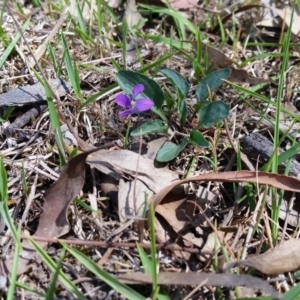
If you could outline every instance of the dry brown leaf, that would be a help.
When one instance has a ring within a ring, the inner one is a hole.
[[[185,221],[179,220],[176,215],[176,209],[188,200],[192,200],[194,199],[193,195],[187,195],[175,193],[169,193],[164,200],[165,203],[157,206],[156,211],[155,224],[156,236],[159,242],[164,244],[175,243],[183,247],[190,247],[194,244],[187,238],[193,238],[189,236],[189,232],[182,231],[188,223]],[[175,255],[188,261],[192,254],[184,251],[174,251]],[[204,242],[200,238],[198,243]]]
[[[279,28],[282,26],[279,21],[277,17],[277,14],[271,9],[276,7],[275,2],[272,0],[261,0],[262,3],[265,7],[263,16],[260,21],[255,24],[256,26],[269,27],[275,28]]]
[[[241,171],[235,171],[231,172],[225,172],[209,174],[204,174],[190,178],[177,181],[160,191],[153,199],[155,207],[164,199],[166,195],[176,187],[182,184],[187,183],[194,181],[201,181],[205,182],[209,181],[232,182],[248,182],[260,184],[267,185],[280,189],[296,192],[300,192],[300,181],[292,177],[271,173],[263,172]]]
[[[82,1],[82,3],[78,3],[78,1],[72,0],[70,0],[69,9],[70,14],[74,17],[77,18],[78,18],[78,12],[77,5],[80,5],[81,13],[85,21],[89,21],[93,13],[93,10],[96,9],[97,5],[95,0],[90,0],[88,5],[86,2],[87,1]]]
[[[288,6],[287,6],[283,9],[272,8],[272,10],[276,12],[279,16],[285,23],[288,26],[292,25],[291,26],[291,30],[294,35],[298,36],[300,32],[300,15],[298,10],[296,9],[295,9],[292,21],[292,8]]]
[[[69,231],[69,223],[67,217],[67,211],[71,202],[80,192],[83,186],[85,178],[85,165],[87,156],[93,152],[97,151],[99,149],[94,149],[80,154],[70,160],[63,169],[59,178],[49,190],[46,195],[43,207],[43,212],[40,217],[38,228],[32,238],[37,237],[50,238],[59,237],[65,234]],[[36,253],[34,248],[27,239],[22,242],[23,251],[20,254],[18,269],[18,274],[21,274],[27,271],[30,267],[30,261],[38,261],[40,260]],[[6,274],[10,273],[13,263],[14,252],[7,260],[3,261],[2,268]],[[43,249],[49,244],[46,242],[39,242],[39,244]]]
[[[117,8],[122,4],[122,0],[108,0],[108,3],[107,3],[109,7],[116,8]]]
[[[158,192],[172,182],[178,179],[178,176],[172,171],[167,168],[157,168],[154,164],[153,159],[149,159],[129,150],[123,150],[111,151],[104,150],[93,153],[87,160],[90,165],[105,174],[110,176],[111,181],[119,181],[118,192],[118,203],[119,215],[121,222],[125,222],[128,216],[143,216],[144,207],[147,202],[145,200],[150,198],[153,194]],[[158,147],[154,144],[147,153],[147,155],[152,155]],[[127,177],[129,176],[137,179],[131,181],[129,180],[126,182],[122,180],[123,177]]]
[[[294,227],[298,226],[298,225],[300,221],[300,194],[297,194],[293,195],[293,193],[289,192],[285,192],[283,196],[283,198],[280,205],[279,217],[280,219],[285,221],[290,225]],[[267,197],[267,204],[270,209],[272,208],[272,201],[271,197]]]
[[[274,1],[270,1],[265,7],[269,10],[264,16],[262,20],[255,25],[266,27],[279,28],[283,27],[282,26],[284,21],[286,26],[290,26],[292,24],[291,30],[292,32],[295,36],[299,36],[300,30],[300,14],[299,10],[297,6],[295,6],[294,16],[293,17],[293,21],[291,20],[292,16],[292,8],[289,6],[284,6],[286,7],[280,9],[275,7]],[[279,18],[276,17],[279,16]]]
[[[156,155],[159,150],[168,139],[168,137],[164,136],[162,137],[158,138],[151,141],[147,143],[147,151],[145,155],[142,155],[145,157],[149,159],[155,160]]]
[[[174,273],[162,272],[158,274],[158,285],[192,285],[197,286],[203,282],[205,285],[214,286],[222,286],[226,287],[245,286],[255,289],[270,295],[278,299],[283,299],[283,297],[265,281],[259,278],[248,275],[240,274],[239,275],[233,274],[223,274],[201,273],[192,272],[186,273]],[[123,282],[127,284],[131,284],[152,283],[153,279],[152,274],[148,274],[136,272],[137,273],[129,273],[117,276],[117,278]]]
[[[297,108],[296,108],[292,102],[287,101],[283,101],[280,106],[288,111],[287,113],[281,110],[280,113],[280,120],[285,120],[290,118],[290,112],[293,113],[297,114],[298,112]]]
[[[173,9],[183,9],[194,8],[198,6],[198,1],[196,0],[168,0],[168,1]]]
[[[300,268],[300,239],[291,239],[284,242],[278,246],[262,254],[248,258],[247,259],[230,264],[227,266],[229,267],[233,265],[242,265],[250,267],[256,269],[261,272],[268,275],[276,275],[288,272],[294,271]]]
[[[156,217],[157,217],[155,224],[157,238],[162,243],[174,243],[184,247],[198,247],[205,251],[210,251],[217,250],[220,245],[215,232],[212,232],[212,228],[207,224],[206,219],[202,213],[195,213],[195,195],[191,194],[187,195],[181,195],[177,193],[169,193],[164,199],[163,203],[156,207]],[[211,218],[212,214],[211,206],[215,201],[216,195],[205,188],[200,186],[197,192],[196,203],[201,206],[207,218]],[[175,253],[178,257],[182,257],[188,260],[192,253],[181,251],[175,251]],[[219,237],[224,238],[224,233],[219,231]],[[226,238],[230,238],[229,234]],[[158,215],[162,216],[158,218]],[[196,230],[197,234],[194,233]]]
[[[233,82],[240,83],[247,83],[257,85],[255,84],[270,82],[272,81],[269,79],[260,78],[256,77],[257,78],[251,78],[247,72],[248,71],[246,71],[242,69],[236,69],[234,66],[235,62],[232,60],[219,50],[210,46],[203,44],[202,45],[202,54],[205,58],[206,54],[208,58],[208,62],[213,65],[214,69],[218,69],[229,68],[231,69],[231,74],[228,80]]]
[[[128,27],[131,28],[139,24],[140,20],[142,20],[143,19],[141,15],[138,11],[137,5],[135,0],[127,0],[126,10],[125,15]]]
[[[139,180],[129,181],[125,182],[122,178],[119,182],[118,201],[119,218],[121,223],[125,223],[128,219],[129,216],[137,216],[142,217],[144,213],[145,209],[145,204],[147,204],[146,198],[147,200],[153,193],[143,182]]]
[[[87,163],[91,166],[97,169],[104,174],[108,174],[118,180],[122,178],[124,174],[134,177],[136,177],[146,185],[152,192],[157,193],[163,188],[172,182],[178,179],[178,175],[174,172],[165,167],[161,168],[155,166],[153,159],[149,159],[131,151],[127,150],[115,150],[117,151],[100,150],[90,155],[87,160]]]
[[[247,5],[239,6],[234,6],[234,5],[229,8],[228,7],[225,11],[227,14],[223,17],[222,18],[221,22],[214,27],[211,31],[211,33],[216,33],[220,28],[220,24],[224,24],[223,25],[228,21],[233,19],[232,18],[243,12],[250,10],[255,9],[265,8],[265,5],[259,4],[245,4]],[[229,15],[228,12],[228,11],[230,11]]]
[[[200,234],[199,230],[204,231],[201,227],[202,224],[205,219],[204,217],[200,220],[199,216],[201,216],[201,214],[194,215],[195,207],[194,203],[195,199],[195,196],[190,194],[190,195],[183,196],[179,194],[167,194],[168,199],[164,198],[164,203],[157,206],[156,209],[156,213],[160,214],[164,218],[177,234],[179,233],[188,225],[195,227],[199,227],[197,231]],[[202,248],[204,244],[204,237],[196,238],[194,234],[192,234],[189,229],[189,232],[180,234],[184,241],[185,247],[188,247],[192,245],[195,245]],[[205,188],[200,186],[200,189],[205,190],[206,198],[204,202],[202,198],[202,204],[200,201],[196,201],[202,208],[206,213],[206,215],[209,219],[211,216],[211,209],[206,209],[206,205],[210,204],[216,196]],[[211,231],[210,227],[207,233]],[[208,250],[213,250],[211,249],[205,249]],[[166,228],[166,232],[168,231]]]

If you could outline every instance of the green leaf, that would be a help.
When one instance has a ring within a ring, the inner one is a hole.
[[[183,100],[180,104],[179,112],[180,114],[180,123],[181,125],[185,124],[187,117],[187,106],[185,100]]]
[[[15,299],[16,289],[16,283],[18,275],[19,255],[22,250],[20,239],[21,231],[21,224],[18,229],[16,244],[14,250],[14,254],[11,273],[9,280],[10,284],[9,285],[6,299],[8,300],[12,300]]]
[[[142,263],[143,269],[144,267],[144,272],[148,274],[152,274],[152,272],[156,272],[156,265],[157,261],[155,259],[155,263],[152,263],[151,259],[148,257],[144,249],[137,243],[137,247],[139,254],[140,259]],[[160,300],[170,300],[170,297],[169,297],[167,292],[165,292],[163,287],[160,287],[159,294],[157,295],[157,299]],[[153,243],[155,243],[155,238],[154,241]],[[152,239],[151,242],[152,244]]]
[[[188,139],[186,138],[182,140],[182,142],[178,145],[177,145],[171,142],[166,143],[166,144],[161,147],[157,154],[156,159],[159,162],[167,162],[176,158],[179,154],[186,146],[188,142]]]
[[[5,51],[2,54],[0,58],[0,67],[1,69],[3,65],[6,61],[9,55],[11,54],[14,49],[14,48],[19,40],[21,36],[20,32],[18,32],[9,45],[5,47]],[[24,32],[27,28],[30,23],[30,18],[28,18],[22,27],[22,32]]]
[[[300,270],[298,270],[294,272],[294,277],[296,281],[299,281],[300,279]]]
[[[207,128],[211,127],[217,120],[222,120],[228,117],[230,109],[230,105],[224,103],[224,102],[220,101],[216,101],[214,102],[210,102],[210,103],[199,110],[198,113],[199,120],[198,127],[199,128],[203,126]]]
[[[197,102],[202,102],[206,100],[212,92],[216,91],[222,84],[224,79],[227,79],[231,73],[231,70],[227,68],[228,69],[222,69],[211,73],[200,82],[199,83],[196,90]]]
[[[4,166],[3,159],[4,158],[0,157],[0,201],[4,201],[3,202],[7,201],[8,197],[8,187],[7,174],[6,170]]]
[[[139,254],[140,260],[141,258],[142,265],[144,269],[145,273],[150,274],[151,274],[152,270],[152,262],[147,255],[144,249],[137,243],[137,247]]]
[[[50,300],[55,299],[55,294],[58,281],[59,277],[59,272],[61,268],[61,265],[64,259],[66,250],[64,248],[61,252],[58,264],[57,265],[55,272],[54,272],[52,280],[47,290],[47,295],[45,299],[46,300]]]
[[[189,86],[187,80],[179,73],[173,70],[166,67],[161,67],[160,70],[160,72],[164,74],[172,84],[178,91],[180,94],[181,101],[182,100],[183,100],[187,97],[189,90]]]
[[[190,142],[191,142],[196,145],[200,147],[205,148],[209,147],[209,143],[204,137],[198,130],[193,130],[190,134]]]
[[[14,237],[16,243],[20,244],[20,239],[17,237],[19,236],[13,220],[10,213],[7,202],[8,198],[8,186],[7,173],[3,162],[3,158],[0,157],[0,215],[4,221],[6,225],[10,230],[12,234]],[[17,246],[21,247],[21,244]]]
[[[116,79],[119,85],[124,92],[128,95],[132,93],[132,88],[138,84],[143,84],[145,88],[144,92],[141,95],[148,98],[152,99],[154,102],[156,107],[159,108],[161,107],[164,101],[164,95],[160,87],[155,81],[151,79],[146,76],[136,72],[124,70],[122,70],[117,73]]]
[[[170,110],[174,107],[176,103],[174,97],[171,97],[173,96],[168,94],[168,93],[165,93],[165,101],[168,109]]]
[[[76,95],[79,99],[83,99],[80,86],[79,74],[78,69],[75,62],[73,64],[71,57],[68,45],[65,36],[63,32],[62,31],[60,36],[62,42],[62,46],[64,53],[64,60],[69,78]]]
[[[162,133],[167,134],[168,130],[169,127],[162,121],[160,120],[154,120],[156,121],[151,121],[143,123],[140,127],[132,131],[130,135],[133,137],[154,133]]]
[[[157,258],[156,239],[156,232],[154,223],[155,221],[155,210],[153,202],[150,203],[149,214],[149,226],[150,230],[151,252],[152,272],[151,270],[152,276],[152,280],[153,294],[154,292],[159,290],[158,281],[158,277],[157,264],[158,266]]]
[[[34,69],[33,71],[34,73],[43,86],[45,90],[48,108],[50,115],[51,126],[52,126],[55,131],[56,135],[55,138],[58,149],[59,156],[60,162],[60,166],[63,167],[66,163],[66,159],[64,149],[64,143],[62,134],[60,126],[60,122],[56,108],[56,107],[53,101],[53,96],[51,91],[48,85],[40,75]]]
[[[288,291],[284,293],[284,300],[294,300],[292,299],[297,300],[295,299],[299,300],[300,298],[299,296],[300,292],[300,285],[299,283],[295,286],[294,286]]]
[[[18,235],[17,230],[14,224],[14,222],[10,214],[8,206],[6,201],[1,201],[0,204],[0,214],[5,223],[6,226],[8,227],[12,234],[16,242],[19,243]]]

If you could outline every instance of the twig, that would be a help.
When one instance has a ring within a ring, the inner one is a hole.
[[[109,248],[110,247],[118,248],[123,247],[132,248],[136,248],[136,243],[113,242],[99,241],[86,241],[77,239],[71,240],[53,238],[37,237],[32,237],[35,241],[51,243],[63,243],[71,245],[75,245],[93,247]],[[193,248],[184,247],[180,247],[176,245],[172,245],[156,244],[157,249],[169,250],[174,251],[183,251],[191,253],[212,255],[215,252]],[[143,243],[139,243],[140,246],[145,249],[150,249],[151,245]],[[0,233],[0,236],[10,237],[8,238],[14,237],[10,234]],[[28,236],[22,235],[19,237],[22,239],[28,239]]]

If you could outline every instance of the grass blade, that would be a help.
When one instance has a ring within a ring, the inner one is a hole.
[[[65,244],[63,244],[64,248],[72,255],[84,266],[99,278],[105,282],[111,287],[122,295],[126,297],[131,300],[141,300],[146,298],[134,290],[128,286],[122,283],[114,277],[102,269],[93,261],[82,253],[76,249],[74,249]]]

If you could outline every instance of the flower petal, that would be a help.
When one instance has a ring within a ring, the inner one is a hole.
[[[115,101],[119,106],[126,107],[131,107],[131,101],[129,97],[127,95],[123,94],[118,94],[115,100]]]
[[[132,90],[132,97],[133,99],[139,94],[143,92],[145,88],[143,84],[138,84],[134,86]]]
[[[134,113],[135,111],[135,109],[133,108],[129,108],[131,109],[124,110],[119,112],[119,114],[121,117],[125,117]]]
[[[140,98],[142,99],[138,99],[135,103],[135,107],[138,112],[141,112],[149,110],[154,106],[154,102],[150,99],[146,98]]]

